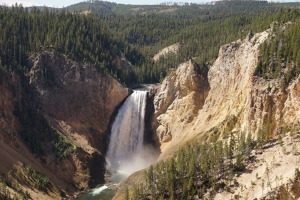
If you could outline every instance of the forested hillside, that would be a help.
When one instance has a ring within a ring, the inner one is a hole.
[[[257,69],[256,70],[256,74],[267,79],[271,79],[283,77],[285,85],[289,84],[291,80],[298,76],[300,72],[300,19],[288,22],[282,29],[278,23],[274,23],[273,27],[275,31],[275,35],[272,37],[261,46],[261,54]],[[300,15],[297,13],[292,13],[292,15],[296,16]]]
[[[109,29],[105,23],[101,21],[98,17],[92,16],[75,15],[64,11],[44,9],[44,12],[37,9],[29,9],[19,6],[11,8],[0,7],[0,27],[1,31],[0,36],[0,65],[8,71],[18,70],[27,73],[28,57],[32,54],[48,48],[52,48],[59,52],[67,55],[76,60],[93,64],[97,69],[103,73],[111,74],[117,79],[117,65],[115,62],[116,57],[124,58],[122,57],[132,58],[132,64],[139,64],[140,54],[129,47],[125,46],[123,42],[115,40],[113,34]],[[123,82],[127,79],[124,77]]]
[[[105,147],[105,136],[101,135],[106,129],[105,124],[101,127],[100,123],[109,123],[110,115],[113,111],[115,104],[119,104],[127,94],[126,90],[114,79],[105,74],[109,74],[120,79],[117,73],[123,70],[119,60],[123,59],[125,64],[128,63],[124,57],[140,58],[136,51],[127,48],[129,54],[122,49],[126,49],[124,44],[113,39],[113,35],[98,17],[92,16],[75,15],[61,10],[55,10],[28,8],[14,6],[12,7],[0,7],[0,139],[1,159],[0,199],[38,199],[47,199],[51,198],[58,199],[71,195],[78,190],[103,181],[103,173],[104,159],[100,153]],[[89,135],[96,134],[92,138],[97,145],[86,142],[84,146],[74,141],[70,132],[71,127],[75,129],[73,124],[80,126],[79,133]],[[54,116],[57,112],[49,117],[49,109],[59,107],[59,111],[66,108],[65,116]],[[90,120],[84,114],[86,106],[94,108],[86,111],[87,115],[94,115]],[[109,97],[111,89],[118,95],[113,98]],[[101,120],[98,114],[105,113],[105,118]],[[58,124],[62,122],[69,125],[62,127]],[[44,98],[39,92],[50,95]],[[85,120],[89,123],[84,131]],[[131,65],[127,64],[123,67],[130,69]],[[82,117],[84,119],[78,120],[78,112]],[[90,123],[94,120],[98,121],[94,125]],[[50,106],[46,105],[46,101],[50,101]],[[97,166],[97,170],[93,171],[93,166]],[[71,98],[71,100],[63,100],[63,98]],[[107,98],[110,103],[104,103]],[[61,105],[64,101],[67,105]],[[71,104],[72,108],[68,108]]]
[[[289,199],[290,192],[295,199],[299,198],[299,192],[294,190],[299,180],[299,164],[294,165],[291,161],[299,155],[298,150],[299,140],[294,139],[299,137],[299,122],[290,118],[284,118],[283,115],[298,116],[294,110],[298,110],[295,105],[299,96],[299,31],[299,9],[283,9],[279,8],[274,15],[270,28],[262,33],[264,40],[252,31],[247,31],[248,36],[236,41],[231,41],[220,49],[219,56],[208,72],[211,95],[214,89],[218,91],[204,100],[209,106],[198,109],[194,107],[197,113],[198,119],[194,121],[190,120],[184,124],[182,130],[177,119],[185,121],[184,114],[190,114],[193,118],[193,112],[183,111],[198,104],[191,101],[185,102],[180,100],[186,99],[197,90],[191,92],[184,96],[182,90],[187,88],[184,78],[173,73],[167,78],[168,85],[163,83],[155,105],[159,105],[162,97],[167,102],[173,98],[171,91],[179,96],[163,114],[157,118],[161,126],[157,130],[157,135],[162,141],[162,147],[174,144],[169,150],[173,156],[164,155],[164,160],[150,167],[144,175],[148,178],[133,186],[123,190],[125,199],[256,199]],[[231,122],[223,128],[227,118],[217,121],[226,113],[227,115],[239,105],[242,109],[229,117]],[[221,29],[219,34],[214,32],[214,36],[223,37],[230,25]],[[295,179],[287,178],[287,168],[282,167],[285,165],[289,166]],[[189,137],[193,131],[195,131],[189,144],[180,141],[185,137]],[[257,17],[254,25],[262,25],[263,18]],[[243,93],[236,89],[245,84],[245,88],[240,91],[251,91]],[[204,129],[210,123],[215,123],[212,129]],[[288,179],[289,184],[282,185],[282,181]],[[185,69],[180,71],[188,74],[189,69]],[[283,155],[281,159],[275,160],[279,154]],[[287,159],[288,155],[294,156],[292,160]],[[254,54],[252,62],[247,59]],[[288,138],[286,143],[282,142],[284,137]],[[204,136],[196,142],[196,137]],[[181,81],[182,85],[178,84],[176,78]],[[169,138],[163,141],[164,134]],[[234,38],[234,34],[230,33],[229,37]],[[203,100],[197,97],[197,103]],[[252,30],[260,30],[258,26]],[[179,144],[183,144],[183,147],[178,148]],[[202,54],[209,55],[202,50]],[[242,120],[249,120],[245,124]],[[246,101],[240,100],[249,97]],[[237,24],[231,26],[237,28]],[[257,53],[253,53],[256,47]],[[292,98],[292,104],[288,104]],[[204,122],[198,126],[198,122]],[[185,129],[186,125],[191,127]],[[210,44],[214,44],[211,39]],[[207,46],[207,51],[211,48]]]
[[[1,91],[0,122],[2,126],[0,137],[4,156],[7,148],[11,148],[19,157],[11,156],[19,162],[17,169],[10,169],[15,160],[11,160],[11,165],[0,165],[8,169],[1,178],[0,198],[14,198],[6,188],[8,188],[26,199],[31,195],[25,192],[36,189],[47,197],[51,196],[50,192],[55,188],[54,197],[69,197],[80,189],[84,190],[104,180],[104,157],[111,124],[120,105],[131,92],[120,84],[129,86],[140,83],[158,83],[182,63],[188,60],[196,67],[188,73],[183,69],[171,77],[180,79],[177,85],[166,84],[163,89],[173,90],[168,93],[163,91],[159,99],[163,102],[160,114],[165,116],[168,123],[162,124],[166,130],[161,136],[167,136],[166,143],[174,140],[168,124],[183,123],[186,128],[197,122],[187,133],[196,133],[191,140],[203,135],[203,140],[182,145],[179,149],[173,149],[178,154],[152,166],[147,172],[145,182],[126,191],[126,198],[139,199],[184,199],[214,197],[216,191],[224,191],[237,186],[236,177],[246,170],[253,159],[253,152],[260,152],[274,141],[281,145],[283,134],[289,132],[298,137],[297,115],[298,90],[297,83],[290,84],[300,73],[300,18],[299,3],[269,3],[265,1],[240,0],[215,2],[214,4],[173,4],[138,6],[140,5],[125,5],[94,0],[73,5],[63,9],[44,8],[24,8],[19,5],[8,7],[0,6],[0,87]],[[179,48],[163,55],[156,60],[152,58],[161,50],[174,44]],[[254,131],[249,134],[239,129],[242,122],[248,118]],[[172,104],[176,99],[183,99],[192,92],[200,95],[191,98],[191,102]],[[187,74],[185,85],[178,86],[184,81],[176,76],[183,72]],[[213,127],[207,132],[200,132],[198,128],[208,124]],[[220,60],[213,74],[211,70],[220,50]],[[202,102],[210,102],[201,116]],[[265,31],[260,41],[255,37],[255,33]],[[25,190],[18,188],[27,177]],[[200,84],[192,82],[195,77],[204,80]],[[67,171],[66,176],[61,184],[59,176]],[[173,115],[167,111],[182,108]],[[192,110],[191,114],[180,115],[188,109]],[[214,89],[209,99],[206,100],[208,93]],[[230,110],[234,114],[226,118]],[[206,71],[202,75],[196,71]],[[26,156],[21,155],[26,148]],[[299,180],[299,171],[295,171]],[[295,156],[300,154],[295,149]],[[164,122],[161,116],[158,121]]]
[[[132,199],[188,199],[196,196],[201,199],[205,198],[206,193],[211,192],[212,195],[234,183],[234,175],[237,174],[245,169],[246,162],[248,162],[251,156],[251,152],[256,143],[252,141],[251,134],[246,138],[245,133],[238,133],[236,138],[235,134],[231,133],[230,138],[228,142],[218,141],[212,141],[201,144],[192,144],[184,148],[179,150],[177,155],[167,160],[149,168],[146,173],[146,183],[143,185],[136,185],[132,194]],[[262,145],[262,141],[258,144]]]
[[[64,10],[42,9],[33,8],[29,9],[16,6],[9,8],[4,7],[0,8],[1,21],[0,46],[1,65],[8,69],[14,67],[26,72],[27,58],[32,54],[46,48],[53,48],[57,51],[69,55],[75,59],[93,64],[100,71],[111,74],[123,83],[149,83],[158,82],[167,75],[169,69],[190,58],[194,59],[201,65],[208,65],[213,62],[217,55],[219,47],[224,44],[245,36],[250,32],[257,32],[267,29],[273,21],[277,21],[281,24],[295,19],[298,14],[291,4],[291,9],[283,9],[281,5],[262,2],[250,2],[241,4],[219,3],[215,5],[155,6],[129,6],[96,1],[94,2],[77,4]],[[159,50],[175,43],[179,43],[179,51],[175,54],[168,54],[155,62],[152,58]],[[141,13],[129,14],[123,10],[142,10],[146,11]],[[127,67],[120,67],[118,60],[125,60],[129,61]],[[110,7],[110,12],[102,12],[103,7]],[[81,14],[84,11],[92,11],[87,15]],[[160,11],[153,9],[159,7]],[[74,11],[76,14],[69,13]],[[169,12],[160,12],[165,10]]]
[[[122,14],[119,10],[106,14],[100,14],[100,18],[105,21],[113,32],[117,33],[122,40],[133,46],[141,52],[146,59],[144,63],[137,68],[135,68],[135,72],[138,82],[157,82],[163,78],[168,73],[168,69],[173,68],[182,62],[190,58],[194,59],[201,65],[207,65],[213,62],[217,55],[220,46],[234,40],[244,37],[250,32],[259,32],[267,29],[274,20],[283,23],[292,20],[297,16],[294,11],[283,9],[283,5],[269,3],[261,1],[246,1],[233,3],[230,1],[223,3],[218,3],[215,5],[196,5],[174,6],[161,6],[159,10],[153,11],[154,6],[130,6],[131,14]],[[153,55],[163,48],[176,43],[180,43],[179,50],[176,55],[170,54],[161,58],[157,63],[152,60]],[[127,5],[122,9],[129,9]],[[141,14],[139,10],[145,10]],[[290,6],[292,10],[294,6]]]
[[[299,136],[296,130],[291,130],[289,139],[283,134],[276,139],[264,138],[260,137],[255,142],[250,134],[246,137],[244,133],[231,133],[227,141],[210,141],[199,144],[193,143],[179,149],[176,155],[157,164],[151,166],[143,173],[146,178],[144,182],[134,185],[132,189],[125,188],[123,198],[135,200],[141,199],[145,200],[156,199],[162,200],[167,199],[223,199],[222,193],[227,192],[236,199],[245,199],[239,194],[233,195],[235,190],[243,191],[252,190],[252,191],[258,187],[264,199],[291,199],[289,192],[295,197],[300,198],[299,188],[300,173],[299,168],[284,162],[280,164],[276,163],[274,156],[271,165],[264,166],[265,159],[270,159],[257,155],[277,149],[285,156],[291,156],[296,160],[299,153],[298,144],[299,146]],[[284,178],[274,171],[275,166],[286,165],[290,168],[293,173],[295,178],[289,180],[289,184],[278,187],[279,183]],[[256,181],[251,180],[251,184],[250,188],[239,182],[242,178],[243,174],[251,174],[255,169],[254,165],[258,162],[262,162],[261,163],[264,172],[263,176],[256,173]],[[274,173],[276,176],[276,186],[274,189]],[[287,188],[292,186],[291,192]],[[267,192],[270,187],[272,192]],[[253,199],[253,196],[248,197]],[[262,158],[260,161],[258,157]]]

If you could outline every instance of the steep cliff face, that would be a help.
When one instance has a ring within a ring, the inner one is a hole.
[[[194,144],[205,140],[209,142],[219,139],[227,143],[231,134],[237,138],[240,132],[250,133],[256,138],[262,133],[271,139],[279,135],[277,134],[290,132],[290,136],[285,135],[279,140],[271,140],[259,150],[253,150],[245,165],[247,170],[235,172],[234,185],[230,185],[230,189],[223,190],[217,187],[212,189],[216,199],[230,199],[237,198],[246,199],[253,198],[268,199],[272,191],[277,197],[299,195],[299,190],[290,189],[298,186],[299,174],[293,182],[291,181],[295,176],[295,170],[298,166],[299,155],[297,145],[299,141],[300,99],[300,77],[293,81],[287,86],[283,80],[283,76],[276,79],[266,79],[256,76],[255,72],[259,58],[259,46],[275,33],[271,29],[254,35],[250,34],[244,39],[220,47],[219,56],[209,70],[198,70],[197,66],[192,60],[182,64],[164,80],[154,98],[155,113],[152,121],[158,140],[161,145],[161,154],[159,159],[164,160],[170,155],[176,154],[180,148],[190,142]],[[125,186],[129,187],[135,182],[144,182],[141,173],[135,173],[119,185],[120,191],[124,191]],[[115,199],[121,199],[120,193],[116,195]],[[269,184],[268,189],[264,188],[266,183]],[[255,146],[255,140],[250,144]],[[280,183],[277,181],[280,175]],[[195,185],[200,182],[195,181]],[[178,161],[180,156],[176,157]]]
[[[42,109],[44,114],[49,121],[51,125],[61,132],[77,146],[82,148],[87,153],[93,156],[89,164],[91,176],[97,182],[102,179],[105,161],[103,156],[106,150],[107,136],[109,129],[109,124],[114,112],[116,112],[117,108],[120,104],[129,94],[129,90],[124,87],[110,76],[105,76],[97,72],[95,68],[89,65],[75,62],[65,56],[52,52],[42,52],[31,57],[32,67],[29,73],[30,85],[36,89],[38,101],[41,103]],[[84,160],[81,164],[85,165]]]
[[[156,133],[161,144],[162,153],[161,158],[174,151],[174,147],[196,138],[206,140],[212,137],[221,138],[226,137],[226,133],[234,131],[243,131],[252,133],[254,136],[261,130],[265,132],[271,138],[280,133],[285,132],[299,126],[299,115],[300,107],[299,102],[300,94],[299,77],[288,86],[285,86],[281,78],[269,80],[262,78],[256,77],[254,73],[257,65],[259,54],[259,46],[272,34],[272,30],[270,29],[264,32],[253,35],[249,34],[246,38],[223,46],[220,49],[218,58],[210,68],[206,76],[202,73],[202,78],[198,79],[188,78],[195,76],[195,72],[191,70],[191,64],[186,63],[181,65],[176,72],[172,72],[164,81],[154,99],[156,124]],[[194,80],[205,80],[200,82]]]
[[[0,158],[1,164],[0,173],[14,186],[10,186],[12,195],[16,191],[20,194],[29,194],[32,199],[47,199],[52,198],[56,199],[60,196],[70,195],[79,190],[103,181],[105,161],[104,157],[110,121],[120,105],[129,94],[129,90],[125,88],[110,76],[103,75],[95,70],[93,66],[76,62],[53,51],[45,51],[30,57],[31,63],[30,71],[26,77],[20,75],[1,72],[0,87],[1,92],[0,99],[0,122],[1,126],[0,133]],[[33,178],[28,180],[28,166],[49,179],[50,189],[45,192],[31,189],[37,187]]]
[[[222,46],[219,52],[219,56],[215,62],[211,67],[208,74],[209,83],[211,88],[204,106],[199,115],[194,125],[194,129],[200,130],[203,132],[209,131],[211,128],[219,126],[222,122],[233,121],[236,125],[238,122],[241,128],[247,127],[247,111],[249,103],[251,90],[253,82],[252,81],[254,71],[256,67],[259,46],[268,36],[268,32],[262,32],[264,33],[257,34],[252,37],[248,36],[247,38]],[[206,127],[201,130],[200,127]],[[237,120],[234,118],[240,118]]]
[[[202,72],[200,79],[193,70],[191,61],[181,65],[176,72],[172,72],[164,81],[154,99],[155,111],[155,120],[156,133],[161,145],[161,158],[174,151],[174,147],[196,138],[205,140],[215,136],[218,138],[226,137],[226,133],[233,131],[240,131],[251,132],[254,136],[259,130],[263,130],[271,137],[288,129],[291,129],[299,124],[299,78],[294,81],[286,88],[281,79],[266,80],[262,78],[255,77],[254,73],[257,65],[259,53],[259,46],[268,38],[272,31],[268,30],[254,35],[249,34],[246,38],[223,46],[220,49],[218,58],[210,68],[206,76]]]
[[[253,86],[251,89],[251,96],[250,103],[248,106],[248,121],[249,125],[248,129],[253,132],[264,129],[264,131],[267,131],[270,135],[272,137],[281,132],[282,126],[285,126],[283,119],[283,114],[284,114],[283,110],[285,102],[287,98],[287,92],[286,88],[283,88],[280,80],[278,79],[270,80],[266,80],[262,78],[253,78]]]
[[[179,66],[177,70],[172,72],[162,83],[154,99],[154,105],[155,109],[153,125],[156,129],[157,137],[161,145],[162,152],[166,148],[168,143],[182,139],[181,133],[185,132],[190,124],[197,115],[198,111],[202,108],[209,90],[209,86],[207,76],[207,68],[203,67],[202,69],[193,61],[191,60]]]
[[[19,103],[20,102],[21,94],[21,86],[19,78],[16,74],[12,74],[10,77],[6,75],[6,73],[0,70],[0,93],[1,91],[0,100],[0,130],[2,134],[0,136],[2,140],[2,141],[6,141],[6,137],[12,136],[14,133],[20,131],[20,125],[19,121],[13,113],[15,109],[15,105]]]
[[[284,103],[282,111],[283,111],[283,123],[285,124],[289,124],[292,126],[296,126],[300,124],[300,75],[296,80],[292,82],[292,84],[288,87],[286,91],[287,93],[287,99]]]
[[[53,119],[61,129],[70,129],[80,135],[84,135],[89,144],[103,152],[105,133],[106,135],[111,116],[116,108],[125,98],[129,94],[128,90],[110,76],[105,76],[97,72],[95,68],[86,64],[80,64],[69,59],[63,55],[59,55],[54,52],[43,52],[31,57],[32,67],[29,73],[30,83],[37,90],[37,97],[40,101],[44,112],[49,119]]]

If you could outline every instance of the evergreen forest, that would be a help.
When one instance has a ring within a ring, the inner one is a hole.
[[[136,184],[131,188],[125,188],[123,197],[126,199],[137,200],[141,199],[145,200],[160,199],[158,200],[173,199],[171,200],[179,199],[183,200],[188,199],[213,199],[217,193],[226,191],[233,194],[232,189],[242,188],[247,189],[245,185],[240,185],[237,179],[241,174],[251,172],[251,164],[256,163],[256,155],[261,153],[276,144],[286,155],[290,153],[286,151],[286,147],[283,144],[283,137],[286,137],[285,132],[281,133],[275,138],[270,138],[266,129],[260,129],[256,140],[250,133],[246,135],[244,132],[235,132],[225,133],[226,137],[221,140],[217,140],[213,135],[209,141],[203,142],[198,142],[194,141],[189,144],[179,148],[175,156],[150,166],[145,173],[146,179],[140,183]],[[299,141],[292,138],[299,138],[297,128],[293,127],[290,131],[290,135],[292,142],[292,155],[298,155],[298,149]],[[275,193],[267,194],[263,199],[289,199],[288,195]],[[270,176],[266,182],[262,181],[251,182],[252,185],[260,184],[263,193],[265,187],[271,187]],[[295,180],[290,180],[291,183],[299,181],[300,174],[299,168],[295,168]],[[268,178],[271,166],[267,166],[265,171]],[[234,195],[234,199],[243,199],[238,195]],[[257,173],[255,178],[260,179]]]
[[[256,69],[256,75],[260,76],[267,79],[283,78],[284,82],[284,85],[288,85],[292,79],[296,78],[300,73],[300,30],[300,22],[298,18],[294,18],[298,20],[288,22],[285,26],[281,26],[277,23],[273,23],[274,36],[268,39],[260,48],[260,57],[258,65]],[[298,15],[296,12],[291,15]]]
[[[124,84],[143,83],[155,83],[161,81],[168,73],[170,69],[174,69],[180,63],[192,58],[200,65],[208,66],[213,63],[218,54],[219,46],[246,36],[250,32],[254,33],[266,30],[274,20],[279,24],[294,22],[287,30],[291,33],[281,32],[288,39],[279,41],[275,38],[271,45],[264,45],[264,58],[261,62],[262,67],[258,69],[258,74],[267,73],[265,69],[267,65],[279,63],[266,58],[275,51],[282,52],[290,43],[294,43],[293,52],[289,52],[289,63],[295,63],[300,43],[294,42],[297,33],[299,12],[295,4],[283,4],[269,3],[262,1],[247,1],[232,3],[228,1],[211,5],[190,4],[184,5],[136,6],[122,5],[99,1],[91,1],[78,4],[62,9],[52,9],[45,7],[35,8],[24,8],[20,5],[0,8],[0,26],[1,30],[0,37],[0,65],[7,71],[20,71],[26,73],[28,69],[28,57],[42,50],[52,48],[59,52],[67,55],[76,60],[94,65],[102,73],[110,74]],[[179,44],[179,49],[176,54],[172,53],[161,57],[157,62],[152,59],[154,55],[162,49],[173,44]],[[129,66],[121,68],[117,66],[116,61],[117,57],[127,61]],[[296,74],[296,65],[290,69],[292,74]],[[83,11],[92,7],[89,14],[82,14]],[[280,68],[272,67],[271,71],[280,71]],[[142,10],[145,12],[135,12],[131,10]],[[111,9],[103,11],[103,7]]]
[[[258,64],[255,73],[256,78],[273,79],[282,79],[285,87],[300,74],[300,3],[275,3],[264,1],[242,0],[223,1],[207,4],[186,4],[167,3],[160,5],[143,6],[118,4],[95,0],[91,0],[60,9],[44,7],[31,7],[25,8],[21,5],[16,4],[12,6],[0,6],[0,83],[8,82],[4,77],[19,75],[22,86],[32,99],[34,94],[30,92],[28,80],[26,76],[32,65],[30,57],[43,51],[54,51],[67,56],[80,63],[86,63],[96,68],[98,73],[112,76],[122,84],[129,87],[135,84],[152,83],[159,83],[182,62],[192,59],[201,67],[209,68],[217,58],[220,46],[256,33],[270,29],[273,34],[260,47]],[[242,132],[227,132],[227,138],[219,141],[213,135],[209,141],[198,143],[194,142],[178,149],[176,155],[150,167],[145,174],[146,179],[143,183],[126,190],[124,199],[178,199],[209,198],[208,193],[212,196],[218,191],[228,189],[230,185],[236,185],[234,177],[246,169],[247,163],[251,162],[251,150],[261,150],[272,138],[268,138],[269,130],[260,130],[256,139]],[[14,115],[18,117],[22,125],[22,138],[33,154],[40,156],[53,151],[57,162],[62,161],[69,156],[76,150],[72,142],[57,130],[50,126],[33,102],[22,100],[22,104],[13,111]],[[23,165],[26,172],[24,176],[28,177],[28,185],[32,185],[42,191],[46,191],[52,187],[48,178],[31,167]],[[157,61],[153,59],[154,55],[164,48],[174,44],[178,44],[178,51],[161,56]],[[9,197],[0,194],[0,199]],[[1,182],[8,182],[4,178]],[[28,198],[25,193],[24,199]]]

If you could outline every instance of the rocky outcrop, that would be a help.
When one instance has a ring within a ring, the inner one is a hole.
[[[295,80],[293,81],[287,89],[286,91],[287,93],[287,100],[284,102],[282,111],[283,113],[283,120],[282,120],[284,124],[290,124],[293,126],[299,126],[300,122],[300,76]]]
[[[261,43],[267,39],[270,31],[268,31],[252,36],[250,35],[243,40],[239,40],[223,46],[220,49],[218,58],[208,71],[207,77],[203,76],[200,83],[191,79],[182,79],[182,77],[187,77],[191,74],[188,70],[182,72],[184,65],[180,65],[176,73],[181,76],[174,76],[175,72],[171,73],[161,86],[160,92],[156,95],[155,100],[157,119],[158,123],[157,134],[161,140],[163,153],[161,157],[164,157],[165,152],[172,151],[173,147],[179,144],[183,144],[188,141],[194,138],[199,138],[206,139],[213,134],[204,134],[210,132],[219,136],[221,132],[234,130],[235,128],[248,130],[250,126],[250,116],[249,112],[250,108],[252,90],[254,82],[253,76],[258,58],[258,48]],[[194,94],[199,94],[193,98],[187,98]],[[189,88],[198,88],[196,90]],[[190,69],[186,66],[185,69]],[[174,85],[176,87],[169,87]]]
[[[107,130],[110,118],[115,109],[124,99],[129,93],[128,89],[125,88],[110,76],[105,76],[97,72],[95,68],[86,64],[80,64],[69,59],[63,55],[59,55],[54,52],[43,52],[31,57],[32,63],[32,67],[29,73],[30,80],[30,84],[37,89],[37,93],[43,108],[45,114],[58,120],[62,120],[75,129],[84,129],[98,132],[100,134],[104,134]]]
[[[58,54],[53,51],[46,51],[38,54],[31,57],[32,66],[28,75],[30,79],[30,85],[36,89],[37,97],[40,103],[44,114],[51,124],[65,135],[79,147],[80,147],[94,157],[92,163],[90,164],[92,176],[100,179],[99,175],[104,174],[99,169],[104,168],[104,157],[98,154],[105,154],[110,121],[117,108],[128,95],[130,91],[108,75],[104,75],[96,71],[96,68],[88,64],[76,62],[63,55]]]
[[[156,54],[153,56],[153,60],[156,62],[162,57],[166,57],[167,55],[172,53],[175,54],[178,52],[180,45],[181,44],[177,43],[172,45],[171,45],[161,50]]]
[[[53,162],[51,167],[47,162],[46,159],[52,157],[44,151],[41,155],[44,155],[39,157],[30,150],[32,143],[28,143],[29,140],[24,140],[26,134],[30,131],[30,134],[40,131],[40,135],[47,138],[48,134],[43,132],[42,124],[39,124],[41,118],[37,119],[33,109],[36,106],[29,91],[26,79],[21,75],[17,73],[5,72],[0,69],[0,114],[0,168],[1,178],[0,187],[1,193],[0,198],[8,199],[3,195],[3,188],[13,197],[20,199],[26,193],[33,199],[54,199],[71,193],[76,191],[81,184],[69,184],[75,177],[73,163],[70,159],[65,159],[60,162],[57,161]],[[35,187],[25,174],[25,169],[29,166],[44,176],[48,177],[52,185],[55,192],[48,194],[37,190],[33,190]],[[86,184],[89,179],[83,179],[82,185]],[[75,153],[79,150],[75,150],[74,156],[78,156],[81,154]],[[65,171],[67,166],[71,166],[69,171]],[[50,145],[46,145],[42,150],[47,149]],[[36,138],[30,138],[37,143]],[[47,143],[52,144],[53,141],[49,140]],[[6,180],[6,185],[3,185],[3,180]],[[27,125],[28,121],[34,121]]]
[[[239,199],[274,199],[278,200],[299,199],[300,195],[300,183],[298,165],[299,155],[295,149],[295,144],[299,143],[299,134],[291,136],[285,135],[281,140],[281,142],[273,141],[265,145],[265,149],[258,154],[257,151],[253,151],[251,156],[253,160],[245,163],[247,171],[236,176],[235,182],[236,184],[225,190],[219,190],[212,199],[217,200],[230,199],[234,198]],[[294,145],[290,144],[292,139]]]
[[[253,80],[253,86],[251,89],[251,94],[250,105],[248,105],[249,111],[248,109],[249,130],[255,133],[260,129],[263,129],[269,133],[271,138],[275,136],[273,135],[280,133],[283,125],[284,125],[283,120],[283,112],[284,104],[287,98],[287,93],[286,88],[283,88],[280,79],[268,80],[261,78],[257,78],[256,76]]]
[[[154,127],[157,127],[156,133],[160,143],[162,152],[161,158],[174,151],[174,147],[195,139],[206,140],[213,136],[222,139],[228,132],[243,131],[255,135],[261,130],[265,132],[271,138],[280,133],[285,132],[299,126],[300,114],[300,77],[293,81],[289,86],[285,86],[281,78],[269,80],[255,76],[255,70],[258,62],[259,52],[259,46],[271,35],[272,29],[254,35],[250,34],[244,39],[221,46],[218,57],[207,73],[207,78],[204,73],[200,78],[192,78],[197,77],[193,69],[191,61],[180,65],[177,71],[172,72],[164,81],[154,99],[155,111],[155,120]]]
[[[181,133],[186,130],[186,128],[194,119],[197,115],[198,111],[202,108],[208,93],[209,89],[207,74],[208,69],[205,67],[200,68],[193,60],[191,60],[179,66],[177,70],[172,72],[162,83],[154,99],[154,105],[155,109],[153,125],[156,129],[157,137],[162,145],[161,144],[161,149],[165,148],[164,144],[182,137]]]
[[[255,76],[255,70],[257,66],[259,55],[259,47],[272,33],[272,29],[254,35],[249,34],[245,39],[230,43],[221,47],[217,59],[208,71],[197,71],[197,65],[192,61],[181,64],[176,71],[171,72],[169,76],[164,80],[154,98],[155,115],[153,121],[153,126],[156,130],[156,134],[161,146],[160,160],[166,159],[170,155],[174,155],[181,147],[189,142],[194,143],[212,139],[228,139],[230,134],[241,132],[251,133],[256,138],[261,131],[273,138],[280,133],[290,132],[292,136],[299,132],[300,108],[300,76],[287,87],[284,83],[283,78],[268,80]],[[296,158],[298,156],[295,138],[299,139],[299,134],[284,139],[284,145],[272,141],[263,147],[263,153],[259,151],[257,156],[253,150],[253,158],[257,160],[246,173],[242,173],[236,176],[238,186],[229,192],[220,193],[214,198],[221,199],[240,198],[244,199],[255,198],[264,198],[261,192],[261,185],[257,184],[258,174],[261,182],[271,181],[270,192],[277,184],[276,175],[282,176],[282,184],[286,184],[292,180],[297,163]],[[287,187],[283,186],[276,188],[285,191],[278,191],[278,195],[292,196],[299,193],[298,189],[295,193],[290,188],[299,186],[299,180],[295,180],[293,184]],[[137,174],[120,184],[119,189],[124,191],[125,185],[129,186],[138,180]],[[268,166],[273,171],[271,176],[266,175]],[[117,193],[116,199],[120,198]]]
[[[14,170],[18,172],[17,181],[23,192],[28,192],[32,198],[47,199],[71,195],[89,186],[93,186],[104,181],[105,153],[110,124],[118,108],[128,95],[130,91],[108,75],[104,75],[96,70],[94,66],[77,62],[65,56],[50,50],[38,53],[30,57],[30,69],[26,77],[17,74],[0,71],[0,103],[0,161],[6,165],[0,165],[0,173],[6,177],[11,170],[9,180],[13,181]],[[49,178],[52,189],[51,193],[43,193],[37,190],[32,190],[35,186],[23,180],[21,174],[26,170],[26,166],[30,166],[35,170]]]

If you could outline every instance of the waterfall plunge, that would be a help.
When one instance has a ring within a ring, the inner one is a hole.
[[[106,159],[108,163],[108,169],[122,173],[128,175],[136,171],[146,167],[150,165],[151,163],[147,157],[145,149],[143,146],[144,128],[144,120],[146,104],[147,92],[145,91],[134,91],[126,100],[118,112],[117,116],[113,124],[111,132],[110,141],[107,153]]]
[[[94,189],[90,192],[86,193],[78,198],[82,200],[89,199],[113,199],[114,191],[110,189],[110,186],[119,182],[134,172],[147,167],[157,159],[159,153],[152,145],[144,146],[144,128],[145,118],[144,120],[146,106],[147,92],[145,91],[134,91],[126,100],[119,110],[112,127],[109,146],[106,157],[107,164],[107,168],[111,173],[110,182],[100,187]]]

